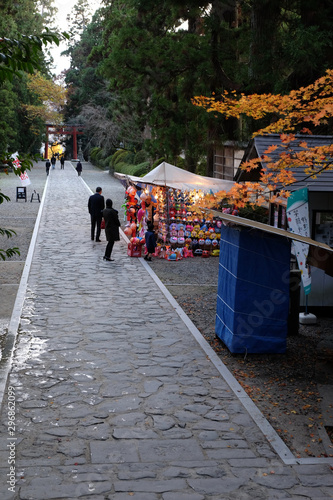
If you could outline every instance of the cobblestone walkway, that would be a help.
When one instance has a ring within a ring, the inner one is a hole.
[[[2,407],[0,452],[1,464],[1,499],[33,500],[62,499],[126,500],[224,500],[327,499],[333,497],[333,477],[329,464],[286,465],[275,452],[264,435],[191,333],[141,262],[126,255],[126,241],[116,242],[113,254],[115,262],[102,261],[106,243],[91,242],[87,207],[88,189],[72,167],[64,169],[52,171],[49,177],[41,220],[30,272],[15,350]],[[16,420],[10,411],[15,398]]]

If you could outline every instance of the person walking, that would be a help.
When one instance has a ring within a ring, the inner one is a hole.
[[[80,175],[81,177],[82,169],[82,164],[80,160],[79,160],[77,164],[76,169],[79,177]]]
[[[64,156],[61,156],[60,160],[61,168],[62,169],[64,169],[64,165],[65,161]]]
[[[147,230],[145,234],[145,241],[147,249],[147,253],[144,258],[145,260],[149,261],[153,260],[150,258],[155,251],[156,245],[156,235],[154,231],[154,226],[152,222],[148,222]]]
[[[47,177],[49,175],[49,171],[51,166],[51,161],[50,163],[49,159],[46,159],[45,168],[46,166],[46,173]]]
[[[51,159],[52,169],[55,169],[56,161],[56,157],[53,155]]]
[[[120,222],[118,216],[118,211],[112,208],[113,207],[113,203],[111,199],[106,199],[106,208],[102,212],[103,217],[105,221],[105,231],[107,242],[108,242],[105,250],[105,254],[103,259],[109,261],[115,261],[111,257],[112,249],[113,251],[114,242],[120,240],[119,233]]]
[[[91,220],[91,240],[94,240],[95,230],[96,227],[96,242],[100,242],[101,225],[102,217],[102,212],[105,207],[105,203],[104,198],[102,195],[102,188],[97,186],[95,194],[94,194],[89,197],[88,204],[88,210],[90,214]]]

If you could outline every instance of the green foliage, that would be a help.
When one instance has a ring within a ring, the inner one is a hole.
[[[43,26],[43,18],[37,11],[36,3],[32,0],[22,0],[15,2],[4,0],[1,5],[0,30],[1,35],[0,40],[0,164],[14,171],[15,175],[19,175],[26,170],[30,169],[39,156],[30,153],[40,147],[36,142],[40,137],[40,127],[46,125],[40,123],[36,120],[29,121],[25,115],[24,104],[31,104],[32,96],[27,89],[26,78],[27,73],[33,74],[36,70],[47,71],[43,49],[54,42],[58,46],[61,39],[68,39],[67,33],[58,34]],[[0,249],[0,256],[2,260],[20,254],[17,247],[6,249]],[[8,150],[27,153],[18,157],[20,165],[14,163],[11,153],[7,153]],[[0,228],[0,234],[10,238],[15,232],[11,230]],[[0,191],[0,204],[9,199],[5,194]]]
[[[146,151],[142,150],[139,150],[135,155],[134,160],[134,164],[137,165],[138,165],[148,160],[148,156]]]
[[[105,166],[110,167],[112,164],[112,159],[113,155],[108,156],[105,160]]]
[[[104,156],[104,152],[103,148],[99,148],[99,151],[96,152],[95,156],[97,163],[99,163],[103,160]]]
[[[260,206],[257,206],[253,207],[249,205],[246,205],[248,206],[239,209],[239,216],[245,218],[259,222],[266,223],[267,225],[269,217],[268,209],[264,207]]]
[[[269,209],[262,206],[256,206],[258,205],[252,206],[247,204],[243,207],[237,208],[239,216],[244,218],[263,223],[268,224],[269,218]],[[235,208],[234,205],[229,205],[231,204],[223,202],[219,204],[219,209],[225,208],[229,208],[232,210]]]
[[[16,145],[15,140],[17,136],[17,112],[16,114],[17,107],[16,96],[13,90],[12,84],[8,81],[4,82],[0,88],[0,151],[5,151],[8,146],[11,150],[15,150]]]
[[[107,160],[104,156],[104,152],[102,148],[98,147],[93,147],[89,152],[90,160],[93,165],[99,168],[106,168],[109,166],[106,160]]]
[[[167,163],[167,159],[164,157],[159,158],[158,160],[154,161],[152,166],[151,169],[152,170],[162,163],[162,162],[166,161]]]
[[[33,154],[40,151],[41,144],[45,133],[45,123],[41,118],[28,115],[25,108],[26,105],[34,105],[39,104],[38,97],[27,87],[27,76],[24,75],[20,78],[14,77],[12,84],[16,99],[17,132],[14,150],[21,151],[26,153],[31,152]]]
[[[118,163],[123,162],[128,153],[126,150],[120,149],[117,151],[116,151],[112,157],[111,164],[112,167],[115,167]]]
[[[127,151],[127,154],[123,156],[122,157],[122,161],[123,161],[129,164],[134,164],[134,162],[135,154],[133,152],[129,151]]]
[[[69,99],[66,110],[66,118],[71,119],[79,115],[85,105],[102,106],[107,107],[109,100],[109,96],[105,89],[106,85],[105,78],[98,74],[97,70],[100,57],[97,50],[102,40],[101,11],[97,11],[93,17],[90,23],[86,25],[84,29],[82,24],[76,25],[74,31],[78,30],[81,33],[80,40],[76,37],[69,45],[68,49],[63,53],[71,58],[71,64],[66,76],[65,80],[67,84],[71,89],[70,99]],[[81,9],[80,12],[75,11],[73,15],[81,15],[81,22],[84,14]]]
[[[96,163],[98,161],[97,156],[102,150],[100,147],[95,147],[90,150],[90,158],[92,162],[92,163]]]
[[[148,8],[140,2],[133,0],[126,2],[126,15],[122,6],[114,2],[105,12],[105,24],[103,54],[99,71],[111,81],[111,88],[116,94],[117,98],[112,104],[112,112],[118,115],[118,110],[123,109],[131,110],[133,126],[142,131],[147,124],[153,131],[152,138],[146,141],[150,157],[164,154],[171,158],[176,158],[184,148],[186,142],[192,149],[191,156],[204,152],[206,145],[206,137],[202,132],[208,119],[206,115],[193,108],[190,99],[193,94],[208,88],[204,82],[209,70],[208,54],[209,42],[199,34],[185,30],[176,31],[175,28],[187,13],[197,17],[201,12],[191,1],[181,6],[169,1],[162,4],[150,3]]]
[[[67,17],[67,20],[70,26],[70,30],[73,36],[73,39],[70,44],[75,46],[75,41],[79,35],[83,33],[89,23],[91,19],[91,14],[90,5],[88,0],[77,0],[70,13]]]
[[[182,169],[186,169],[185,166],[186,168],[185,159],[183,157],[179,156],[176,159],[175,163],[175,167],[176,165],[177,167]]]
[[[65,33],[59,33],[52,31],[43,25],[45,18],[38,12],[35,0],[21,0],[15,3],[4,0],[1,10],[0,23],[0,100],[1,104],[0,121],[0,151],[8,148],[12,151],[17,151],[27,153],[40,150],[41,136],[45,129],[45,124],[38,119],[29,119],[24,106],[36,103],[35,98],[29,90],[27,84],[27,74],[31,74],[38,70],[47,73],[47,67],[43,51],[51,44],[59,45],[60,41],[70,37]],[[46,12],[49,7],[45,4]]]
[[[225,90],[248,93],[277,92],[285,93],[312,81],[333,64],[332,48],[333,44],[333,3],[326,1],[318,4],[317,0],[296,1],[292,0],[229,1],[167,0],[160,2],[149,0],[106,1],[82,32],[80,24],[81,38],[70,45],[68,53],[72,58],[71,68],[66,77],[72,91],[68,106],[68,116],[78,116],[87,104],[104,107],[107,124],[117,124],[116,139],[108,148],[101,139],[91,144],[103,145],[105,157],[121,143],[131,150],[145,149],[149,158],[165,157],[175,165],[180,154],[185,155],[182,168],[207,174],[207,162],[201,160],[205,155],[208,159],[208,173],[212,174],[213,146],[226,140],[248,140],[253,130],[251,119],[241,121],[212,115],[192,106],[191,99],[194,95],[219,94]],[[86,0],[81,0],[77,12],[82,17]],[[127,162],[138,164],[145,160],[143,156]],[[112,168],[117,157],[110,162]]]
[[[4,249],[0,249],[0,257],[2,260],[6,260],[6,258],[10,258],[15,255],[20,255],[20,253],[18,247],[12,247],[14,248]]]
[[[5,152],[0,152],[0,164],[6,166],[5,171],[7,174],[9,169],[14,172],[15,175],[21,175],[24,171],[29,170],[33,167],[33,163],[37,161],[41,158],[39,154],[33,155],[32,154],[26,155],[17,155],[17,159],[19,162],[19,166],[15,161],[11,153]],[[7,202],[8,197],[7,197],[1,193],[1,195]],[[0,204],[3,201],[0,196]]]
[[[144,175],[148,172],[149,168],[149,161],[147,161],[137,165],[131,164],[125,162],[119,161],[115,166],[115,171],[121,173],[128,175],[131,175],[140,177]]]
[[[20,255],[19,249],[16,247],[12,247],[14,248],[6,249],[0,249],[0,259],[5,260],[15,255]],[[6,229],[0,228],[0,235],[5,236],[7,236],[8,239],[17,233],[13,230]],[[9,198],[0,193],[0,202],[1,204],[5,198],[7,202],[8,200],[9,202]]]
[[[149,170],[150,162],[148,161],[146,161],[136,165],[135,166],[132,176],[133,175],[140,177],[141,177],[147,174]]]
[[[0,39],[1,43],[0,62],[0,82],[7,80],[12,80],[14,75],[20,76],[21,72],[32,73],[37,70],[42,70],[42,52],[43,46],[54,43],[58,46],[61,39],[68,39],[69,35],[65,32],[60,35],[51,31],[45,27],[45,31],[38,36],[34,35],[22,35],[16,39],[12,39],[4,37]]]
[[[107,168],[110,166],[110,157],[104,157],[104,150],[102,156],[98,155],[98,164],[100,167]]]
[[[201,175],[205,176],[206,174],[206,170],[207,162],[205,158],[203,159],[202,159],[198,162],[195,173],[199,175]]]

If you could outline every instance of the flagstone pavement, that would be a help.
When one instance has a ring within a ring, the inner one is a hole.
[[[107,174],[89,170],[89,164],[83,165],[83,177],[78,177],[71,163],[66,161],[65,170],[52,170],[46,182],[34,234],[9,328],[8,343],[0,368],[3,397],[1,418],[0,463],[0,499],[7,500],[107,499],[112,500],[245,500],[324,499],[333,498],[332,462],[323,460],[297,460],[280,445],[243,393],[185,315],[170,298],[145,261],[127,256],[125,238],[115,244],[112,263],[102,260],[106,243],[91,242],[87,203],[90,192],[86,182],[103,180],[103,194],[116,200],[120,207],[123,189],[119,182]]]

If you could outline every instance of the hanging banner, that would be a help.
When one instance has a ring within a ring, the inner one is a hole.
[[[31,184],[31,182],[27,173],[25,172],[21,174],[20,177],[21,182],[22,186],[27,186]]]
[[[20,176],[20,178],[22,186],[27,186],[31,184],[31,182],[27,173],[28,172],[23,172]],[[21,166],[20,162],[18,158],[18,154],[16,153],[12,154],[13,162],[16,168],[20,168]]]
[[[303,236],[310,237],[309,220],[308,197],[308,192],[307,188],[303,188],[292,193],[288,199],[287,204],[287,215],[288,225],[292,233],[298,234]],[[293,243],[299,268],[301,271],[302,282],[304,287],[305,296],[309,294],[311,290],[311,270],[309,265],[307,265],[307,258],[309,249],[309,245],[295,241]]]

